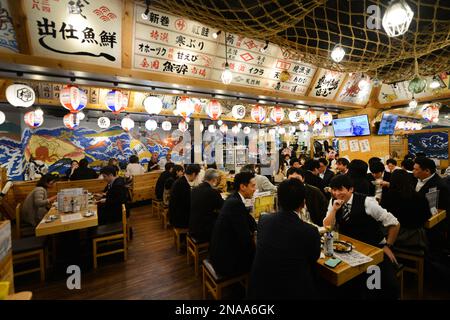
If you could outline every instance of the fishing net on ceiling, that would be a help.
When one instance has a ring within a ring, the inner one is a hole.
[[[382,17],[388,5],[388,0],[307,0],[303,1],[283,0],[152,0],[151,5],[155,7],[202,23],[224,31],[238,34],[258,40],[267,40],[282,47],[290,53],[292,58],[333,70],[348,72],[365,72],[371,76],[376,76],[386,82],[393,82],[411,79],[414,75],[414,59],[418,59],[420,76],[431,75],[450,70],[450,0],[405,0],[415,14],[407,32],[401,36],[393,38],[387,36],[380,23],[380,29],[370,29],[365,25],[370,15],[366,9],[373,4],[380,7]],[[336,43],[340,43],[347,53],[340,65],[334,63],[329,56]]]

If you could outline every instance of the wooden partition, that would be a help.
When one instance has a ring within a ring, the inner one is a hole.
[[[101,179],[87,179],[87,180],[65,181],[61,181],[56,183],[56,192],[59,192],[60,190],[74,188],[81,188],[86,189],[91,193],[99,193],[103,192],[107,184],[105,180]]]
[[[155,188],[157,180],[162,172],[162,170],[157,170],[159,171],[154,171],[139,175],[133,177],[131,192],[132,196],[132,202],[147,200],[154,199],[155,197]]]
[[[389,143],[389,136],[375,136],[371,136],[349,137],[343,138],[339,138],[339,157],[347,157],[351,160],[355,159],[359,159],[363,160],[367,162],[371,157],[378,157],[383,159],[390,154]],[[357,141],[358,145],[358,150],[351,151],[350,146],[351,141]],[[368,142],[369,147],[369,151],[362,150],[360,143],[362,142]],[[346,150],[341,150],[341,141],[345,141],[347,148]]]

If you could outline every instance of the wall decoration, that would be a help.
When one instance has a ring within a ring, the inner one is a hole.
[[[309,96],[322,98],[330,100],[334,98],[343,79],[346,74],[338,72],[321,69],[317,72],[320,72],[315,83],[314,84],[310,93],[309,92]]]
[[[6,90],[6,98],[10,104],[16,107],[20,107],[27,108],[33,105],[35,101],[35,93],[34,89],[29,86],[21,84],[13,84],[8,86]]]
[[[365,86],[359,86],[361,80],[364,79],[362,74],[358,73],[354,73],[350,76],[349,76],[338,96],[337,100],[339,101],[353,103],[361,105],[365,105],[368,102],[372,88],[372,83],[369,82],[369,84]]]
[[[448,132],[432,132],[430,133],[417,133],[408,135],[408,151],[411,153],[416,154],[419,152],[425,153],[427,157],[431,158],[442,159],[448,159]]]
[[[349,143],[350,147],[350,151],[353,152],[358,152],[359,150],[359,145],[358,140],[350,140]]]
[[[370,144],[368,139],[362,139],[364,140],[359,140],[359,143],[361,152],[370,152]]]
[[[12,52],[16,53],[19,52],[18,47],[16,36],[10,13],[8,2],[7,0],[0,0],[0,52]]]

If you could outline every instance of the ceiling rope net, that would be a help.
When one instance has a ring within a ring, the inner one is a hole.
[[[278,45],[289,52],[291,58],[333,70],[347,72],[365,72],[372,77],[376,75],[387,83],[411,79],[414,75],[414,58],[418,59],[420,75],[427,76],[450,70],[450,0],[405,0],[415,14],[406,34],[393,38],[388,37],[381,25],[381,19],[389,4],[387,0],[308,0],[304,1],[282,0],[151,0],[152,6],[202,23],[224,31],[238,34],[258,40],[266,40]],[[371,14],[367,13],[367,8],[372,5],[378,6],[380,10],[379,29],[365,27]],[[331,60],[330,53],[338,42],[345,49],[346,55],[341,63],[337,64]]]

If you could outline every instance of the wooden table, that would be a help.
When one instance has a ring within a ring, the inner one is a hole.
[[[97,207],[96,205],[89,205],[88,210],[83,211],[78,213],[82,215],[81,219],[70,221],[62,223],[61,217],[65,213],[59,213],[55,207],[52,207],[46,215],[41,221],[38,225],[35,230],[37,236],[43,236],[65,232],[75,230],[83,229],[99,225],[98,224]],[[49,215],[56,215],[59,217],[57,219],[51,222],[47,223],[45,221]],[[89,210],[95,213],[90,217],[86,217],[82,216]]]
[[[366,272],[367,268],[371,265],[377,265],[383,261],[383,250],[380,248],[372,246],[352,238],[340,234],[338,239],[352,243],[354,249],[363,254],[372,258],[373,260],[367,263],[352,267],[343,261],[339,265],[334,268],[327,267],[324,263],[330,257],[321,258],[317,261],[319,273],[322,277],[334,285],[339,286],[345,283],[361,274]]]
[[[444,220],[446,217],[446,211],[444,210],[442,210],[440,211],[427,220],[424,226],[425,228],[430,229],[432,228],[440,222]]]
[[[6,300],[31,300],[32,298],[32,292],[30,291],[22,291],[24,292],[20,292],[9,295],[6,298]]]

